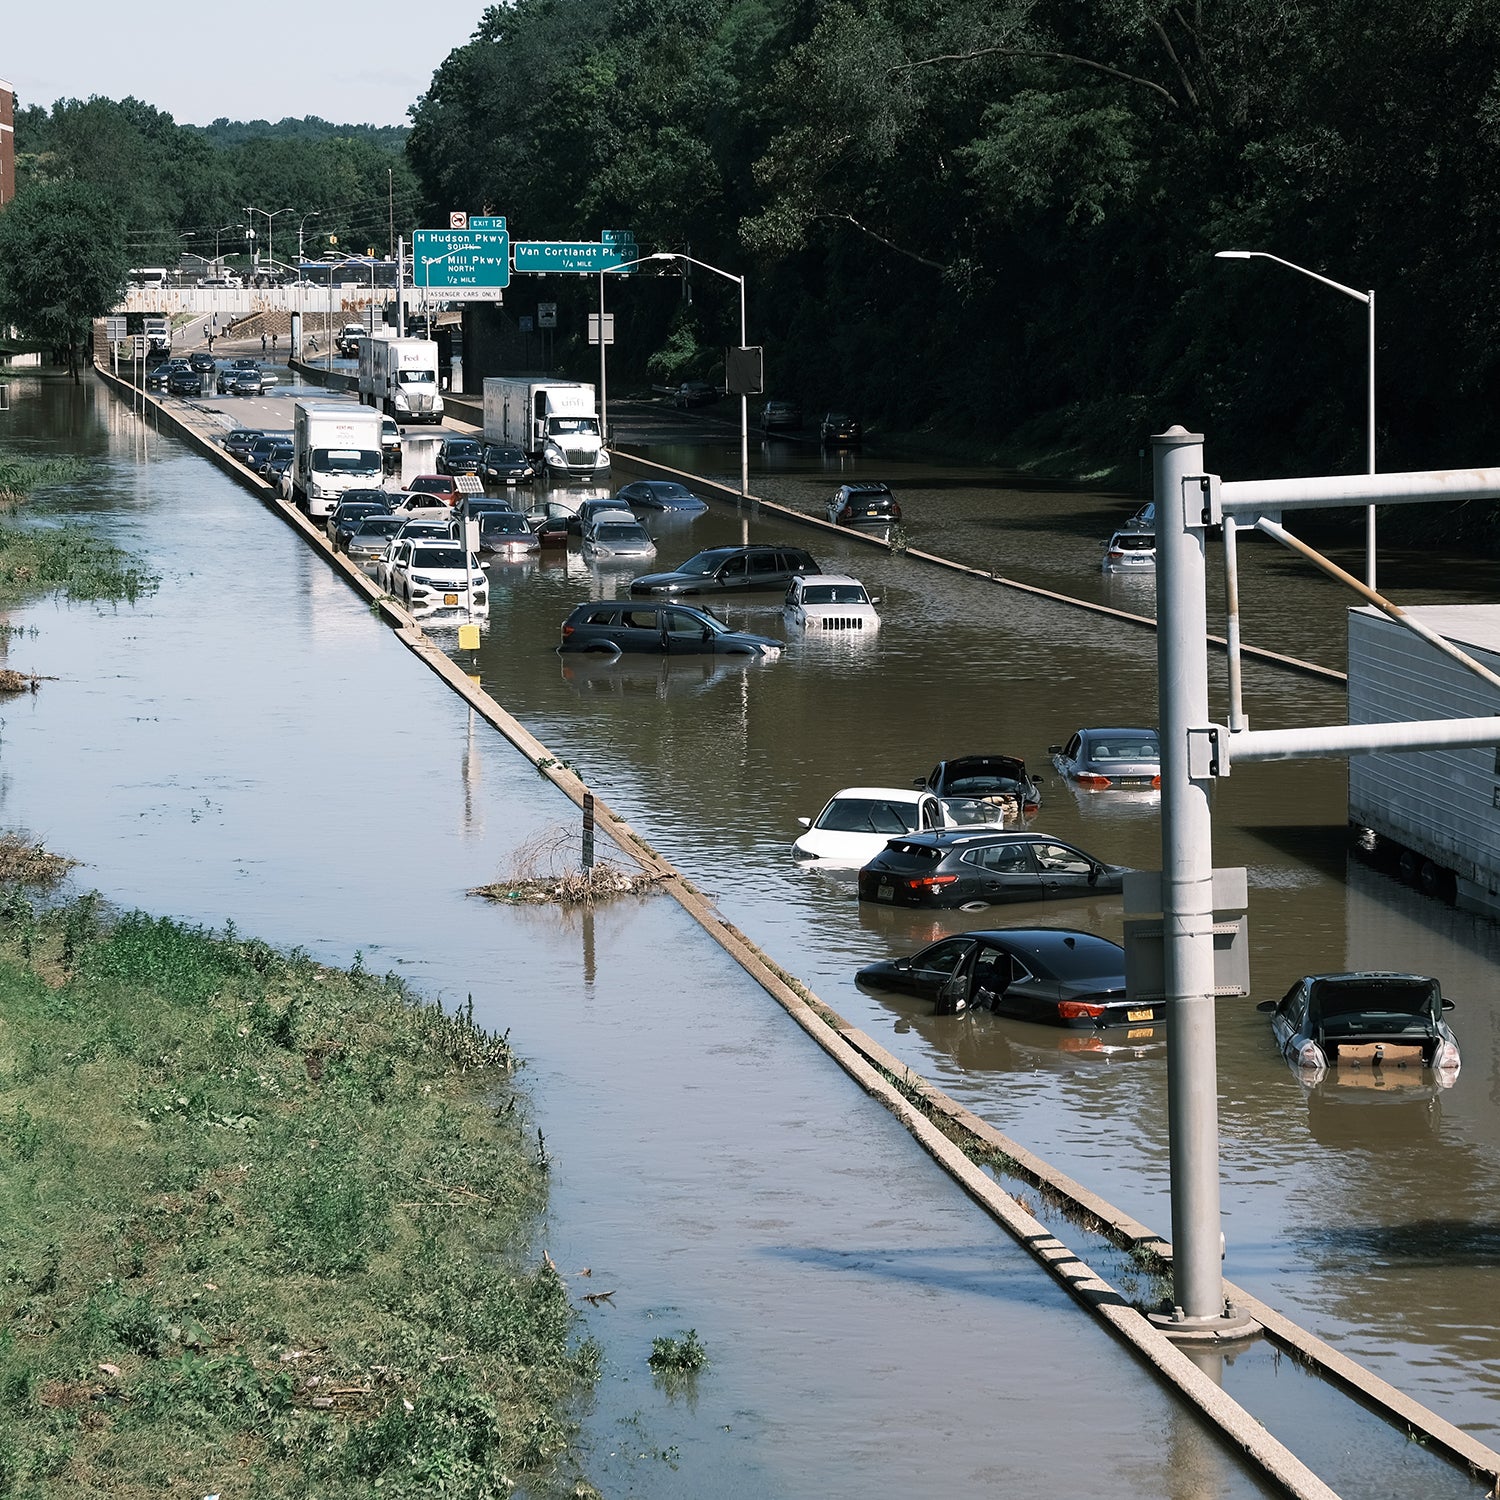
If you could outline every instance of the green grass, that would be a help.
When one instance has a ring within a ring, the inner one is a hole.
[[[78,478],[88,472],[89,466],[85,460],[69,456],[41,459],[0,451],[0,499],[16,500],[43,485],[67,482]]]
[[[54,528],[0,526],[0,605],[40,593],[59,590],[75,601],[134,601],[155,591],[159,579],[135,563],[128,555],[81,525],[69,524]]]
[[[138,914],[107,919],[93,896],[41,912],[14,886],[0,901],[0,1495],[67,1496],[440,1496],[571,1493],[577,1480],[574,1410],[597,1376],[597,1350],[580,1342],[568,1289],[548,1258],[530,1249],[546,1197],[546,1167],[525,1121],[508,1043],[459,1015],[416,1003],[398,980],[330,969],[227,931],[217,934]]]

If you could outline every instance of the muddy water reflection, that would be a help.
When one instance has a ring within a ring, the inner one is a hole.
[[[572,814],[529,768],[469,715],[301,544],[223,476],[170,441],[152,441],[144,470],[132,435],[91,392],[33,383],[16,400],[8,433],[98,457],[87,503],[101,532],[136,547],[166,574],[159,594],[130,611],[41,605],[17,614],[40,633],[11,643],[16,661],[59,679],[2,713],[2,814],[87,862],[83,878],[114,900],[244,929],[333,959],[402,970],[424,992],[474,1002],[523,1052],[554,1172],[553,1258],[580,1287],[616,1295],[585,1316],[607,1357],[596,1409],[589,1417],[592,1474],[606,1492],[660,1496],[1089,1493],[1106,1474],[1112,1495],[1249,1495],[1261,1491],[929,1165],[895,1123],[846,1082],[669,901],[620,904],[589,919],[479,907],[461,892],[498,872],[516,842]],[[710,825],[719,756],[768,778],[777,763],[761,720],[761,676],[653,678],[640,693],[579,691],[549,649],[564,598],[594,585],[557,563],[498,586],[483,668],[493,684],[569,726],[579,764],[625,789],[650,783],[652,806],[676,799]],[[673,1399],[652,1384],[644,1361],[654,1335],[694,1326],[714,1362],[693,1393]],[[732,824],[756,827],[747,790]],[[38,502],[66,511],[71,495]]]

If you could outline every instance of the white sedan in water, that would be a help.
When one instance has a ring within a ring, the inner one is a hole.
[[[879,629],[880,617],[875,608],[875,602],[859,580],[850,576],[825,574],[792,578],[785,597],[784,612],[789,622],[810,634],[833,632],[843,634],[869,632]]]
[[[914,788],[852,787],[835,792],[815,819],[799,818],[805,830],[792,845],[793,857],[800,861],[858,869],[883,850],[890,839],[915,831],[940,829],[946,826],[941,803],[931,792]]]

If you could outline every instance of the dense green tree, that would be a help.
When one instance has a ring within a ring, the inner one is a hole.
[[[119,220],[105,196],[90,188],[76,183],[48,183],[17,196],[0,217],[0,323],[13,323],[26,335],[67,351],[68,364],[77,379],[80,353],[87,340],[91,321],[116,305],[124,292],[129,262],[121,237]]]

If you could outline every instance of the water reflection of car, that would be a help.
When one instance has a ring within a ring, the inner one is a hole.
[[[685,605],[616,600],[587,603],[576,607],[563,623],[559,651],[612,655],[624,653],[687,655],[778,656],[782,645],[772,638],[733,630],[708,612]]]
[[[854,446],[862,441],[862,425],[856,416],[842,412],[827,412],[820,424],[820,442],[826,446]]]
[[[945,938],[906,958],[882,961],[860,968],[855,979],[864,987],[896,990],[932,1000],[941,1014],[981,1008],[1021,1019],[1086,1030],[1120,1027],[1154,1031],[1166,1018],[1165,1002],[1131,1002],[1125,998],[1125,954],[1119,944],[1089,933],[1063,928],[981,930]]]
[[[834,524],[850,526],[895,524],[901,520],[901,509],[886,483],[869,481],[841,485],[828,502],[826,508],[828,520]]]
[[[1160,747],[1157,731],[1144,728],[1083,728],[1074,733],[1065,746],[1050,746],[1053,763],[1059,772],[1079,787],[1089,791],[1160,789]]]
[[[894,837],[943,827],[942,807],[931,793],[904,788],[855,786],[836,791],[815,818],[798,818],[805,831],[792,843],[792,855],[799,860],[816,860],[852,868],[863,866]]]
[[[843,634],[878,630],[881,621],[875,603],[862,583],[851,576],[829,574],[794,578],[787,589],[783,610],[789,621],[812,634],[835,632]]]
[[[784,590],[795,576],[820,573],[819,565],[804,549],[787,546],[753,545],[749,546],[711,548],[700,552],[669,573],[649,574],[636,579],[631,586],[632,595],[691,595],[700,593]]]
[[[1320,1075],[1331,1067],[1355,1081],[1361,1074],[1378,1086],[1391,1071],[1405,1071],[1419,1081],[1423,1069],[1430,1069],[1446,1084],[1456,1078],[1461,1063],[1457,1040],[1442,1016],[1454,1003],[1443,997],[1437,979],[1409,973],[1351,972],[1305,976],[1297,981],[1280,1001],[1262,1001],[1257,1008],[1271,1014],[1272,1032],[1284,1056],[1299,1069]]]
[[[996,754],[983,754],[955,758],[937,763],[925,778],[918,778],[914,784],[925,787],[949,805],[950,821],[958,825],[997,821],[982,810],[984,804],[996,806],[1004,816],[1028,815],[1037,811],[1041,804],[1039,784],[1028,772],[1024,762],[1015,757]]]
[[[578,693],[603,696],[665,698],[699,693],[734,673],[746,671],[760,659],[750,657],[633,655],[603,658],[588,654],[562,655],[561,670],[564,681]]]
[[[707,503],[683,485],[675,481],[657,480],[634,481],[622,487],[614,498],[628,507],[686,514],[700,514],[707,510]]]
[[[1105,544],[1101,567],[1104,572],[1122,572],[1153,571],[1156,566],[1155,536],[1153,532],[1133,529],[1114,532]]]
[[[1049,835],[1003,830],[957,829],[918,833],[892,839],[865,864],[859,875],[860,900],[919,907],[961,907],[974,911],[991,904],[1114,894],[1121,890],[1126,867],[1106,863]]]
[[[1377,1078],[1366,1072],[1361,1079],[1339,1071],[1323,1074],[1307,1074],[1293,1066],[1293,1073],[1298,1074],[1306,1104],[1309,1133],[1319,1144],[1331,1147],[1353,1147],[1364,1153],[1386,1150],[1398,1154],[1406,1169],[1420,1176],[1422,1169],[1414,1148],[1419,1141],[1435,1143],[1440,1134],[1442,1115],[1441,1096],[1454,1079],[1431,1073],[1419,1074],[1420,1082],[1384,1072]]]

